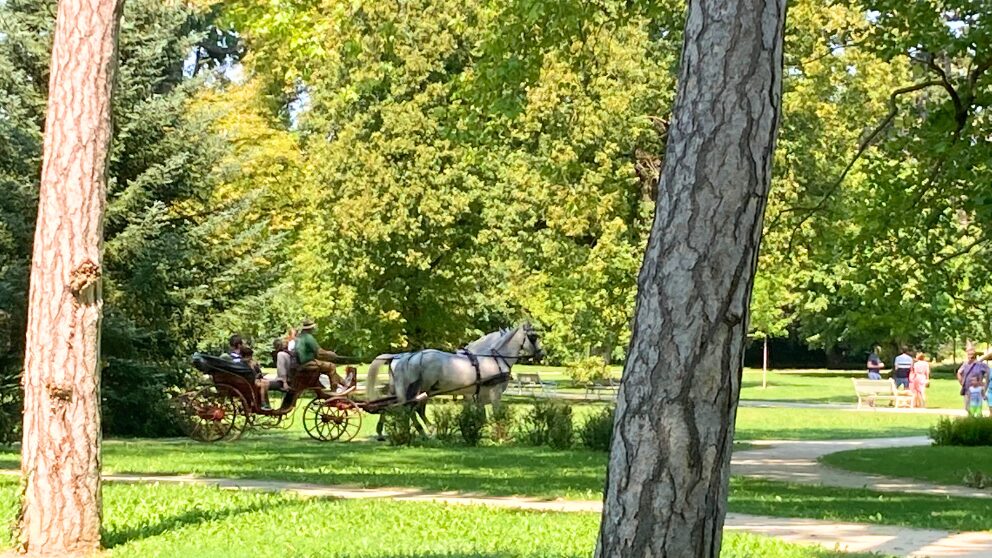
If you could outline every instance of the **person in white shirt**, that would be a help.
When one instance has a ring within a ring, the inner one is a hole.
[[[903,345],[901,350],[901,354],[896,357],[894,361],[892,377],[895,381],[897,388],[909,389],[909,380],[914,361],[913,357],[909,353],[909,349]]]

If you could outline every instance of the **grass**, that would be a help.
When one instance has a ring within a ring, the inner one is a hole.
[[[431,442],[413,447],[393,447],[375,442],[325,443],[313,442],[297,429],[286,432],[267,432],[234,442],[203,444],[186,440],[107,440],[104,445],[103,466],[107,473],[195,474],[203,476],[251,479],[267,479],[374,487],[392,486],[441,491],[454,490],[499,496],[522,495],[547,498],[600,499],[605,476],[607,454],[578,448],[566,452],[520,445],[471,448],[457,445],[443,446]],[[738,419],[738,438],[744,441],[758,439],[818,439],[923,434],[935,417],[806,409],[741,408]],[[0,468],[11,469],[19,467],[19,454],[13,449],[0,450]],[[576,415],[590,412],[591,405],[576,406]],[[365,423],[366,435],[374,429],[374,419]],[[553,470],[552,476],[538,473]]]
[[[158,485],[135,486],[109,484],[104,491],[104,543],[113,558],[139,557],[144,558],[168,557],[211,558],[246,555],[262,558],[280,558],[286,556],[356,558],[514,558],[535,557],[558,558],[589,557],[592,553],[599,525],[599,514],[534,513],[477,506],[466,507],[406,502],[305,499],[288,495],[221,490],[209,487]],[[724,544],[723,558],[849,558],[868,557],[788,544],[768,538],[728,532]],[[0,548],[13,544],[9,526],[13,523],[16,480],[0,478]]]
[[[866,378],[862,371],[839,371],[817,370],[782,372],[768,372],[768,388],[761,388],[761,370],[745,369],[742,382],[741,400],[787,401],[811,403],[838,403],[857,404],[857,398],[854,393],[851,378]],[[928,400],[928,407],[957,409],[962,407],[962,400],[959,394],[960,386],[954,377],[934,377],[927,392]]]
[[[733,477],[731,481],[729,508],[733,512],[780,517],[792,517],[946,530],[979,531],[992,529],[989,519],[992,515],[992,499],[950,497],[869,491],[861,489],[848,489],[776,482],[759,479]]]
[[[992,447],[925,446],[920,447],[853,450],[827,455],[821,458],[822,462],[831,466],[852,471],[915,479],[938,484],[957,485],[965,485],[964,478],[971,472],[980,472],[992,478]]]

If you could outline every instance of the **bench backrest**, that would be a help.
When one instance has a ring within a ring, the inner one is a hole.
[[[530,383],[538,384],[542,383],[538,374],[528,373],[523,373],[521,374],[517,374],[518,382],[525,384],[532,384]]]
[[[852,379],[856,392],[860,394],[872,394],[895,393],[896,391],[893,379],[881,380],[857,379]]]

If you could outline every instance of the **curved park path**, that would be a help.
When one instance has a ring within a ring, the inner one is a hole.
[[[924,436],[908,437],[816,441],[748,441],[755,449],[734,452],[732,459],[732,474],[786,482],[859,489],[863,488],[878,491],[981,498],[992,498],[992,491],[972,489],[967,487],[932,484],[913,480],[845,471],[820,464],[819,458],[828,454],[849,450],[920,446],[930,445],[930,439]]]
[[[856,552],[878,552],[883,554],[919,558],[992,558],[992,532],[955,532],[804,519],[755,516],[730,513],[725,528],[773,537],[798,544],[816,544],[827,548]],[[757,448],[733,453],[732,474],[789,482],[887,491],[972,497],[992,497],[992,493],[960,487],[934,485],[915,481],[841,471],[819,464],[818,458],[829,453],[861,448],[900,447],[929,444],[925,437],[828,441],[751,441]],[[110,482],[143,483],[178,483],[216,486],[227,489],[290,492],[303,496],[348,499],[389,499],[401,501],[434,502],[455,505],[479,505],[545,512],[601,512],[601,501],[546,500],[516,497],[501,497],[453,492],[433,492],[407,488],[365,488],[263,480],[244,480],[164,475],[109,475],[103,477]],[[2,474],[19,474],[19,471],[3,471]]]

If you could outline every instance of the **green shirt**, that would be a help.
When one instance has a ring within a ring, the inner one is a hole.
[[[295,347],[300,365],[305,364],[316,359],[320,348],[318,343],[313,335],[309,333],[302,333],[297,338]]]

